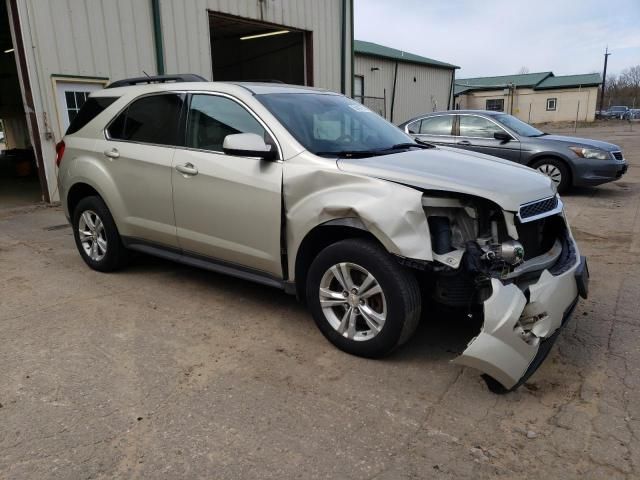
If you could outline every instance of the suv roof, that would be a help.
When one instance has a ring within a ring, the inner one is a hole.
[[[164,91],[210,91],[229,90],[229,87],[241,87],[255,94],[280,93],[312,93],[337,94],[325,89],[296,85],[278,83],[260,82],[212,82],[198,81],[192,82],[173,81],[162,83],[151,83],[112,87],[94,92],[91,96],[96,97],[104,97],[121,96],[126,94],[135,93],[143,94]],[[113,83],[119,85],[119,81]]]

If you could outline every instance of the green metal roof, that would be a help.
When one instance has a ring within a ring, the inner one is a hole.
[[[487,77],[482,77],[462,79],[456,79],[456,85],[470,90],[474,90],[498,88],[503,88],[512,84],[518,87],[533,87],[548,77],[553,76],[553,72],[541,72],[534,73],[511,75]]]
[[[540,89],[563,88],[567,88],[583,86],[596,86],[601,84],[601,77],[599,73],[592,73],[590,74],[584,74],[560,76],[553,76],[545,79],[535,87],[536,90]]]
[[[454,95],[458,95],[468,91],[489,90],[505,88],[511,84],[518,88],[532,88],[536,90],[543,89],[568,88],[582,86],[592,86],[601,84],[601,79],[599,74],[585,74],[561,76],[555,76],[552,71],[535,73],[488,77],[482,77],[462,79],[457,79],[454,88]]]
[[[354,40],[354,53],[363,55],[367,55],[412,63],[422,64],[437,67],[451,69],[457,69],[461,67],[454,65],[403,51],[366,41]]]

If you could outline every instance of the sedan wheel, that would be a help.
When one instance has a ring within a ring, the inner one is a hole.
[[[343,337],[356,341],[370,340],[382,330],[387,316],[387,309],[386,298],[379,283],[373,275],[364,268],[354,263],[343,262],[334,265],[325,272],[320,283],[319,294],[319,299],[322,310],[327,321]]]
[[[549,177],[550,177],[554,184],[557,189],[562,182],[562,173],[558,167],[551,164],[543,163],[537,167],[537,170]]]
[[[78,231],[80,242],[87,256],[93,261],[98,262],[104,258],[107,252],[108,243],[104,226],[102,219],[94,211],[86,210],[81,215],[78,224]]]

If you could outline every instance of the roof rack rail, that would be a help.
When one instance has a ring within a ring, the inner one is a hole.
[[[250,80],[240,80],[237,82],[256,83],[276,83],[282,84],[286,83],[282,81],[277,79],[252,79]]]
[[[130,78],[114,81],[104,88],[112,88],[142,84],[144,84],[178,82],[206,82],[208,80],[197,74],[176,74],[172,75],[162,75]]]

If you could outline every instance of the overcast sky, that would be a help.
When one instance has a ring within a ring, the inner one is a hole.
[[[557,75],[602,72],[603,54],[607,44],[610,52],[608,72],[617,74],[626,67],[640,64],[640,0],[363,0],[355,0],[355,39],[370,41],[460,66],[456,78],[515,74],[524,66],[531,72],[552,71]]]

